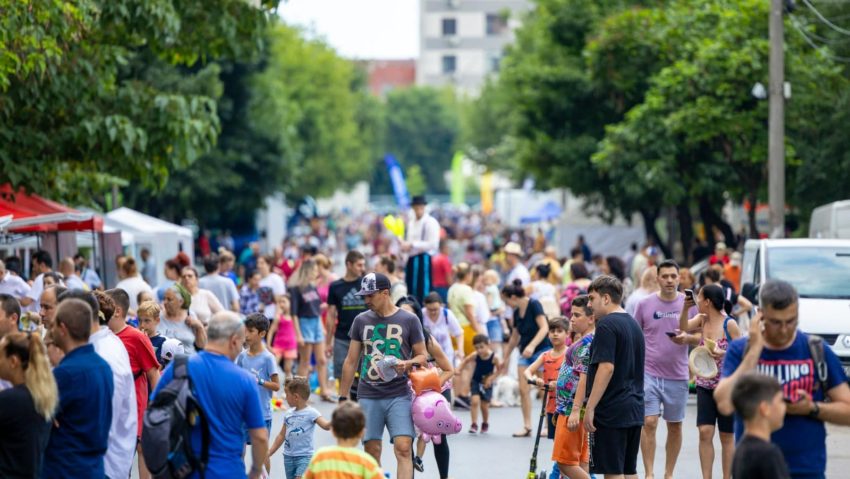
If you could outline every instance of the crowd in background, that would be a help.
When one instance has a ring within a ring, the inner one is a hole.
[[[489,407],[503,405],[491,393],[499,377],[514,376],[518,382],[522,426],[513,436],[531,436],[531,385],[552,385],[547,429],[563,459],[569,446],[555,436],[559,427],[577,428],[569,412],[581,372],[585,373],[594,320],[589,297],[595,280],[614,281],[621,287],[615,302],[638,321],[655,297],[686,303],[673,313],[677,325],[682,311],[676,354],[687,351],[687,332],[709,323],[689,323],[688,308],[715,321],[735,318],[734,334],[720,340],[723,349],[747,327],[754,306],[741,291],[741,255],[720,243],[699,275],[664,258],[653,244],[635,245],[622,255],[596,255],[581,235],[569,252],[559,252],[542,230],[508,230],[495,217],[445,210],[424,214],[424,200],[408,224],[408,235],[401,239],[385,227],[380,216],[337,217],[300,223],[280,246],[254,240],[240,249],[227,232],[212,239],[205,232],[198,243],[198,259],[181,253],[158,264],[146,249],[138,257],[115,257],[118,281],[106,286],[82,254],[55,262],[46,250],[32,254],[30,277],[24,274],[21,260],[12,256],[0,262],[1,349],[26,357],[30,370],[24,382],[32,399],[20,398],[12,410],[27,410],[30,417],[49,418],[55,412],[72,427],[27,428],[39,446],[21,457],[0,456],[0,474],[13,468],[47,476],[54,470],[85,470],[99,463],[110,477],[127,477],[141,435],[144,411],[166,365],[178,355],[217,351],[252,373],[259,387],[262,419],[247,421],[254,444],[266,445],[271,432],[271,399],[286,395],[289,406],[304,405],[312,391],[324,402],[356,395],[358,373],[351,391],[338,390],[354,319],[369,308],[356,294],[368,270],[386,278],[392,304],[406,305],[445,354],[442,369],[455,379],[448,395],[455,409],[471,410],[470,433],[487,433]],[[713,390],[718,382],[695,381],[686,364],[676,375],[689,388]],[[0,368],[0,388],[21,391],[21,378]],[[448,476],[448,444],[435,449],[442,478]],[[728,427],[721,425],[724,471],[731,465]],[[559,471],[580,478],[585,456]],[[645,426],[641,443],[654,446],[654,423]],[[421,471],[424,444],[419,444],[411,461]],[[653,346],[647,338],[648,360],[671,345]],[[701,430],[701,459],[712,438]],[[717,314],[696,307],[700,300],[710,300]],[[242,342],[232,348],[229,342],[243,324]],[[138,456],[140,477],[149,477],[142,455]],[[425,274],[414,259],[423,254],[428,260]],[[667,415],[668,405],[663,417],[670,427],[682,421]],[[103,415],[104,406],[96,401],[112,403],[111,415]],[[268,468],[268,454],[253,456]],[[37,461],[30,455],[37,450],[47,451]],[[61,302],[66,304],[60,320],[55,319]],[[654,461],[643,446],[644,464]],[[165,281],[156,281],[158,268],[163,269]],[[71,409],[99,410],[98,416]],[[675,281],[664,275],[675,266]],[[232,440],[243,445],[247,436]]]

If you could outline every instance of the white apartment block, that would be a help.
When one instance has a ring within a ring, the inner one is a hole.
[[[498,73],[505,46],[514,40],[513,32],[519,25],[523,13],[531,8],[531,0],[420,0],[420,54],[417,69],[417,84],[431,86],[454,85],[462,94],[477,95],[489,75]]]

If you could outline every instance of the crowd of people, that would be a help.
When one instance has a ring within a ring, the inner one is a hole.
[[[163,262],[166,281],[156,284],[150,256],[117,258],[118,282],[109,290],[83,256],[61,259],[56,272],[49,252],[33,253],[31,277],[25,276],[19,258],[0,260],[0,467],[1,477],[128,477],[136,459],[140,478],[152,477],[145,456],[147,409],[187,377],[203,422],[192,425],[187,467],[205,472],[203,477],[380,478],[384,430],[389,433],[399,479],[424,471],[425,441],[416,441],[409,373],[422,368],[436,368],[441,391],[456,412],[469,411],[468,434],[489,434],[491,407],[503,407],[493,390],[516,383],[520,406],[516,439],[532,436],[532,398],[546,397],[546,437],[553,441],[552,478],[636,477],[640,452],[646,477],[655,477],[659,422],[666,422],[663,475],[673,477],[684,434],[698,434],[702,478],[711,478],[715,460],[714,435],[719,433],[722,476],[740,478],[825,477],[825,422],[850,425],[850,388],[832,349],[797,330],[797,293],[790,284],[774,280],[761,285],[757,310],[740,290],[740,255],[720,245],[698,279],[650,245],[616,256],[594,255],[582,236],[565,258],[541,236],[506,231],[493,219],[463,214],[430,215],[424,198],[416,197],[404,238],[382,230],[379,222],[339,226],[332,235],[319,225],[275,248],[252,243],[237,255],[232,240],[204,250],[203,276],[184,252]],[[451,477],[450,439],[444,435],[432,445],[440,479]],[[339,445],[315,450],[314,427],[331,431]],[[285,400],[282,428],[272,440],[272,403]],[[697,396],[696,428],[683,425],[690,394]],[[311,399],[339,404],[329,420],[311,405]],[[284,471],[271,471],[271,456],[282,450]],[[709,365],[695,366],[701,354]]]

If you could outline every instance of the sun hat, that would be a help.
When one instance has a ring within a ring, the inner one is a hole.
[[[708,348],[704,346],[700,346],[695,348],[694,348],[689,357],[689,365],[691,370],[695,375],[705,379],[713,379],[719,372],[714,358],[710,353]]]

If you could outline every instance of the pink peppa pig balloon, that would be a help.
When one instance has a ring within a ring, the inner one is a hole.
[[[426,442],[431,441],[437,444],[441,443],[441,434],[449,435],[459,433],[462,429],[462,422],[452,414],[448,401],[439,392],[427,391],[413,399],[412,412],[414,424],[422,437]]]

